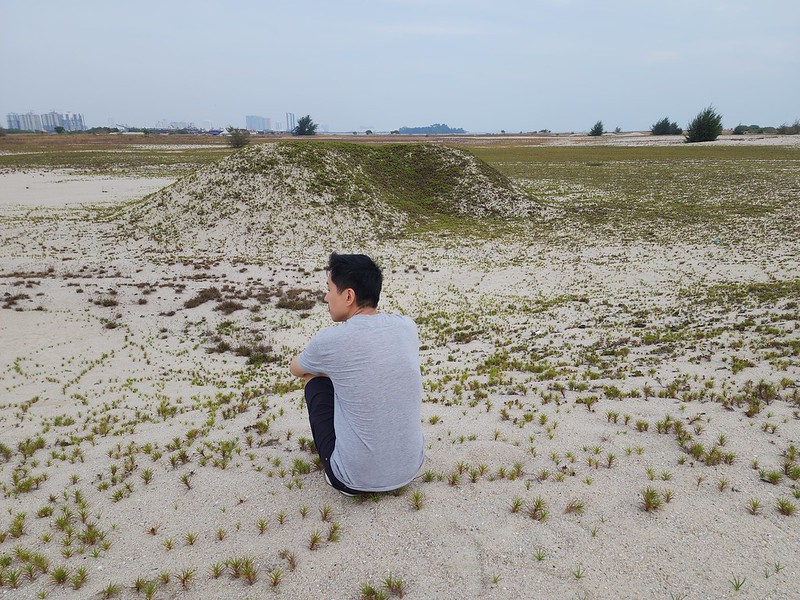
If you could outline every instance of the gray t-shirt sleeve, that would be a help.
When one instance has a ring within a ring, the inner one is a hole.
[[[325,338],[329,330],[328,328],[319,332],[312,338],[304,351],[299,355],[298,362],[302,369],[311,374],[318,375],[328,372],[325,370],[330,368],[330,354],[329,347],[321,338]],[[327,363],[328,367],[323,366]]]

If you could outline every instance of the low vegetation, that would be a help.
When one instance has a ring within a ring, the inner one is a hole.
[[[309,182],[340,197],[348,188],[327,163],[331,148],[370,173],[360,179],[401,191],[375,194],[402,218],[406,228],[380,239],[387,286],[384,308],[413,316],[419,327],[424,396],[423,421],[428,457],[421,476],[404,489],[348,500],[326,486],[308,427],[300,382],[286,374],[286,365],[310,334],[330,321],[322,301],[324,253],[255,256],[179,254],[165,246],[121,253],[130,240],[107,212],[5,213],[0,312],[16,333],[38,339],[48,322],[46,344],[10,344],[0,356],[0,495],[0,589],[24,597],[139,597],[308,595],[308,582],[352,554],[362,556],[335,583],[343,597],[449,597],[455,572],[471,598],[502,590],[523,597],[535,575],[558,597],[612,597],[635,573],[643,594],[682,596],[700,580],[705,595],[723,595],[738,587],[759,597],[789,595],[797,558],[765,550],[755,532],[768,527],[776,548],[789,547],[795,531],[799,491],[800,281],[796,270],[797,151],[778,147],[680,145],[676,147],[472,147],[501,182],[526,189],[535,212],[472,219],[440,199],[421,200],[402,188],[406,151],[435,175],[427,148],[390,145],[383,151],[301,143],[278,150],[309,169]],[[670,590],[636,561],[620,576],[615,561],[652,552],[648,535],[661,526],[711,515],[731,536],[683,536],[658,551],[701,563],[724,546],[726,565],[704,578],[665,567]],[[236,181],[282,168],[284,158],[252,145],[226,162],[226,179],[190,179],[193,203],[221,222],[224,210],[259,204]],[[452,189],[453,178],[445,171],[425,189]],[[357,554],[372,542],[386,551]],[[69,227],[72,237],[53,237],[58,227]]]

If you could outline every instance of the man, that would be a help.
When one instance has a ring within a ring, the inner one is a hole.
[[[305,378],[305,396],[313,438],[323,465],[327,482],[345,495],[393,490],[408,484],[416,475],[424,460],[424,443],[421,424],[422,383],[419,365],[419,342],[415,322],[406,316],[380,313],[377,309],[382,285],[382,273],[378,266],[366,255],[332,253],[329,257],[326,301],[332,321],[340,324],[319,331],[311,340],[305,350],[292,361],[290,370],[293,375]]]

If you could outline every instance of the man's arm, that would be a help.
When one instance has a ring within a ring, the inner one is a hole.
[[[300,366],[299,361],[299,354],[291,361],[290,368],[290,373],[295,376],[299,377],[303,377],[310,374],[304,369]]]
[[[306,382],[311,379],[318,376],[325,376],[325,374],[319,373],[321,374],[310,373],[299,364],[299,355],[292,360],[290,367],[290,373],[295,376],[304,378]]]

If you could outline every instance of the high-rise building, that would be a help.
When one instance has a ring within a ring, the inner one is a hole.
[[[10,113],[6,116],[9,129],[15,129],[33,131],[42,131],[55,132],[57,127],[62,127],[66,131],[83,131],[87,129],[82,115],[75,113],[67,113],[63,114],[53,111],[43,114],[36,114],[31,111],[25,114]]]
[[[7,124],[9,129],[21,129],[20,124],[19,115],[16,113],[7,113]]]
[[[46,131],[52,132],[56,131],[56,127],[63,127],[62,122],[62,116],[58,113],[54,111],[49,112],[51,113],[41,114],[42,124],[42,128]]]
[[[69,112],[62,115],[62,126],[68,131],[81,131],[86,130],[86,128],[82,114],[72,113]]]
[[[17,129],[33,131],[40,131],[43,129],[41,116],[32,112],[28,112],[30,113],[16,115],[18,119],[18,125]]]
[[[265,131],[269,129],[268,120],[261,116],[255,115],[247,115],[246,118],[246,129],[250,131]]]
[[[286,112],[286,132],[290,132],[294,130],[296,126],[295,113]]]

